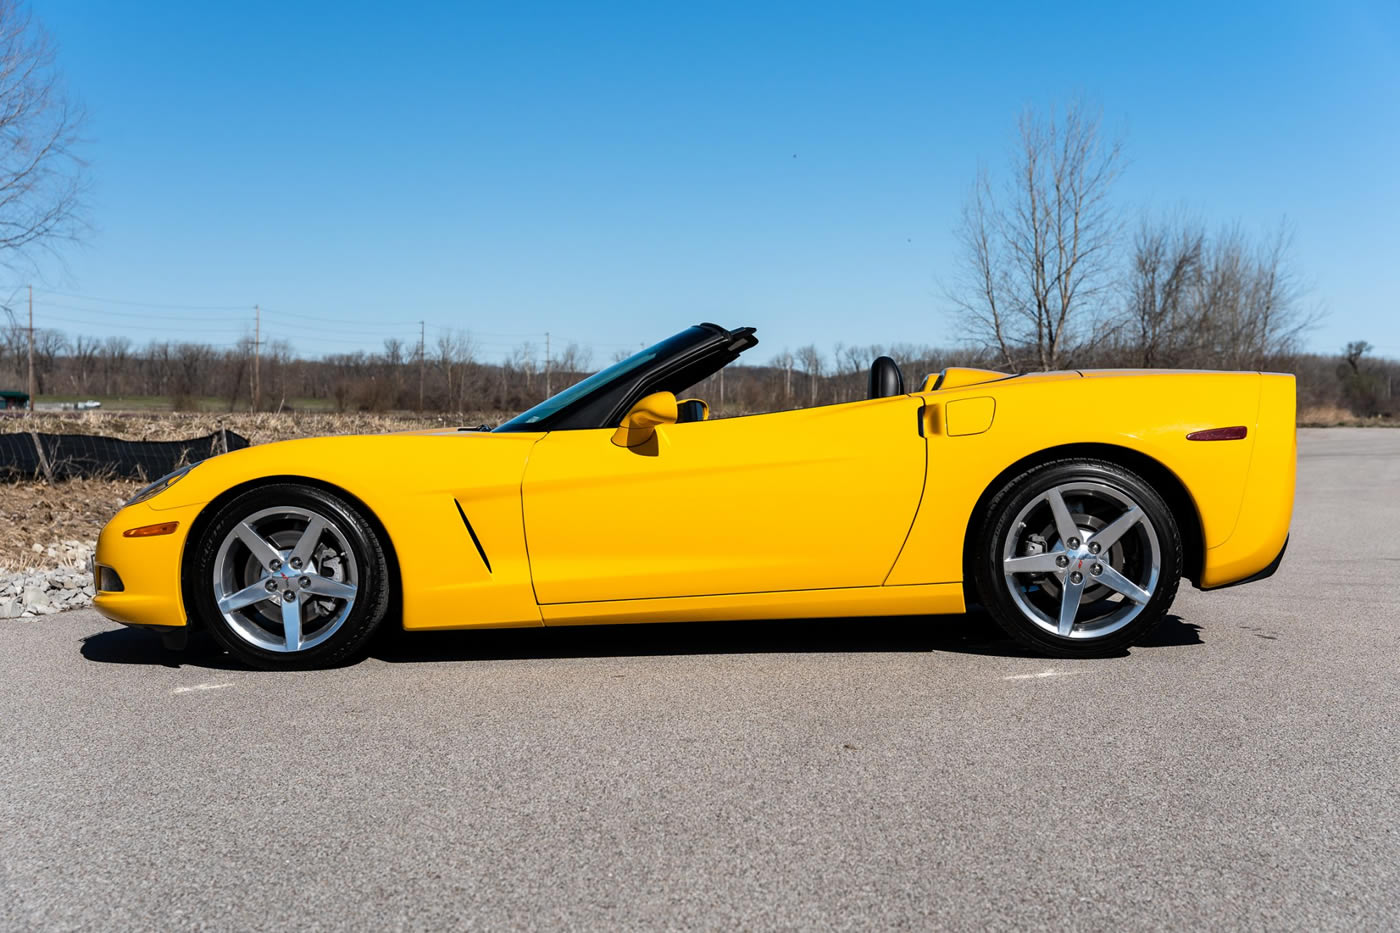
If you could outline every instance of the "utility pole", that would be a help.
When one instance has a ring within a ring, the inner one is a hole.
[[[546,344],[546,359],[545,364],[546,386],[546,390],[545,394],[546,398],[552,396],[551,385],[551,371],[552,365],[550,345],[550,336],[549,332],[545,332]]]
[[[418,352],[420,367],[420,379],[418,403],[418,413],[422,413],[424,406],[425,362],[425,322],[420,319],[420,340]]]
[[[28,286],[28,379],[29,409],[31,413],[34,409],[37,393],[37,386],[34,368],[34,334],[32,284]]]
[[[255,305],[255,333],[252,402],[252,410],[257,412],[260,408],[260,348],[261,344],[260,335],[260,305]]]

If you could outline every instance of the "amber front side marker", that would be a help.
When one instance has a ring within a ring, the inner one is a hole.
[[[166,535],[173,533],[178,526],[178,522],[167,522],[128,529],[122,532],[123,537],[133,538],[138,537],[146,537]]]

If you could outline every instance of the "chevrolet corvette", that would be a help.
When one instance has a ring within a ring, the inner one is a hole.
[[[411,631],[636,622],[959,614],[979,604],[1012,636],[1042,654],[1074,657],[1119,653],[1144,638],[1168,611],[1182,578],[1204,590],[1265,578],[1281,563],[1291,521],[1295,468],[1295,385],[1290,375],[1251,372],[1073,371],[1016,374],[952,367],[907,388],[894,360],[873,361],[866,400],[711,420],[704,400],[678,397],[756,345],[754,330],[701,323],[626,358],[496,427],[302,439],[251,447],[189,465],[145,487],[117,513],[100,535],[94,566],[97,609],[110,620],[161,631],[173,642],[199,627],[245,663],[266,668],[326,667],[356,658],[386,621]]]

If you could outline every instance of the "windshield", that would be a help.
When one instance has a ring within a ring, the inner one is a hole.
[[[624,377],[670,350],[680,335],[676,335],[622,360],[590,376],[500,425],[496,431],[519,431],[530,425],[538,423],[611,382]]]
[[[529,432],[617,427],[628,408],[646,393],[662,391],[678,393],[698,383],[738,357],[740,352],[758,343],[751,326],[731,331],[710,322],[688,328],[602,370],[498,426],[495,430],[501,432]]]

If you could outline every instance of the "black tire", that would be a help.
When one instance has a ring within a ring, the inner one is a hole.
[[[1031,468],[1007,481],[989,501],[976,534],[970,561],[979,598],[998,624],[1008,635],[1037,652],[1055,657],[1093,657],[1119,654],[1148,635],[1167,613],[1177,593],[1182,563],[1182,548],[1178,526],[1165,501],[1144,479],[1125,467],[1101,460],[1057,460]],[[1066,504],[1071,524],[1082,529],[1075,550],[1065,550],[1051,498]],[[1054,568],[1044,571],[1008,571],[1007,557],[1054,562]],[[1112,537],[1113,507],[1122,508],[1121,521],[1131,525],[1106,550],[1093,538],[1103,531],[1105,542]],[[1126,581],[1138,587],[1132,598],[1115,589]],[[1067,594],[1083,594],[1072,601],[1074,608],[1056,615],[1068,605]],[[1063,634],[1064,619],[1070,619],[1069,637]],[[1127,502],[1142,510],[1136,519]],[[1099,550],[1092,557],[1087,550],[1096,544]]]
[[[359,507],[330,492],[312,486],[286,482],[257,487],[224,503],[202,530],[185,563],[184,584],[186,604],[193,618],[226,650],[251,666],[271,670],[295,670],[338,666],[357,660],[388,613],[391,594],[389,561],[375,531]],[[279,518],[287,528],[266,537],[272,547],[283,549],[310,524],[310,515],[327,523],[318,552],[324,559],[318,571],[313,564],[299,577],[287,560],[287,576],[271,574],[234,530],[244,521],[258,521],[260,528],[277,528]],[[218,595],[241,585],[269,582],[284,587],[276,595],[297,594],[288,599],[248,604],[226,613],[219,608]],[[277,640],[283,604],[297,601],[303,622],[287,617],[284,647],[272,650],[260,642]],[[336,575],[354,575],[340,583],[340,588],[353,590],[349,596],[318,596],[320,587],[337,584]],[[301,648],[301,625],[320,619],[323,627],[306,631],[309,646]],[[218,591],[218,585],[242,567],[242,578]],[[296,522],[304,517],[308,523],[299,531]],[[295,638],[286,633],[296,622]]]

